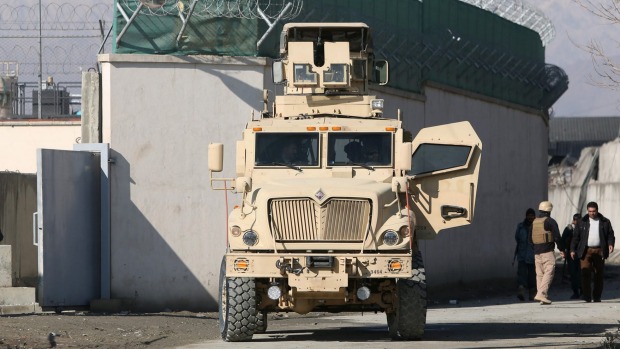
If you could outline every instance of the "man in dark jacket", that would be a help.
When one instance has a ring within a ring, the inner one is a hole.
[[[548,201],[542,201],[539,206],[539,216],[533,222],[529,235],[529,239],[533,246],[535,257],[535,263],[537,282],[537,294],[533,299],[539,301],[541,305],[546,305],[552,303],[548,296],[548,290],[553,280],[555,269],[555,258],[554,251],[556,244],[563,258],[565,257],[563,244],[557,223],[550,215],[553,207],[552,203]]]
[[[587,302],[593,301],[600,302],[603,288],[604,261],[614,249],[615,241],[614,232],[610,221],[598,212],[598,206],[596,202],[589,202],[587,205],[588,214],[578,221],[571,244],[571,258],[580,260],[583,299]]]
[[[515,234],[516,247],[515,252],[515,258],[518,262],[517,278],[518,284],[518,292],[517,296],[521,301],[525,300],[525,290],[528,290],[529,300],[533,300],[536,294],[536,275],[534,261],[534,252],[532,243],[529,240],[529,232],[532,227],[532,223],[536,217],[534,209],[528,207],[525,218],[522,222],[518,223]]]
[[[578,259],[566,258],[567,265],[569,270],[571,286],[573,293],[570,299],[580,299],[581,280],[580,277],[580,260]],[[570,255],[570,249],[573,235],[574,235],[576,226],[581,217],[580,214],[577,213],[573,215],[572,222],[566,226],[562,234],[562,238],[565,250],[565,255],[568,256]]]

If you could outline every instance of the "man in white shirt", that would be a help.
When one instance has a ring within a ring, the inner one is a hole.
[[[598,212],[598,206],[596,202],[589,202],[587,205],[588,214],[578,221],[571,243],[570,252],[571,258],[580,260],[583,299],[587,302],[600,302],[603,288],[604,261],[614,249],[615,241],[615,236],[611,223],[608,219]]]

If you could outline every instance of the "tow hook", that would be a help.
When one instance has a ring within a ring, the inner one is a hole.
[[[283,263],[279,260],[277,260],[275,265],[281,272],[282,273],[291,273],[297,276],[299,276],[303,271],[303,267],[301,268],[294,268],[290,265],[292,264],[284,263]]]

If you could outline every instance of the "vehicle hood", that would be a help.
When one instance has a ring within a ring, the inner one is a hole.
[[[310,198],[321,204],[331,198],[365,198],[370,199],[375,202],[384,196],[388,196],[393,200],[393,193],[391,193],[391,183],[380,182],[370,179],[344,178],[317,178],[313,179],[301,178],[288,178],[264,182],[257,186],[254,186],[253,201],[266,201],[273,198],[298,198],[305,197]]]

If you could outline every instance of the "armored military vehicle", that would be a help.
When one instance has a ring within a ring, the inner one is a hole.
[[[385,313],[390,334],[394,339],[417,340],[424,334],[427,306],[425,269],[417,241],[433,238],[440,230],[470,224],[473,220],[482,144],[468,121],[421,129],[414,140],[402,127],[399,114],[389,118],[383,116],[384,101],[370,94],[369,85],[387,83],[389,65],[385,61],[375,60],[368,26],[362,23],[291,23],[283,27],[280,46],[281,59],[272,62],[274,83],[283,85],[283,94],[276,96],[272,106],[266,92],[264,111],[248,123],[236,150],[236,178],[214,178],[212,174],[223,170],[223,144],[209,145],[209,164],[212,188],[232,190],[242,196],[228,217],[227,250],[221,264],[219,302],[219,326],[224,341],[245,341],[267,329],[267,314],[273,312],[307,312],[380,311]]]

